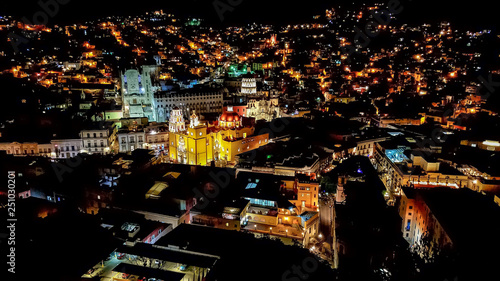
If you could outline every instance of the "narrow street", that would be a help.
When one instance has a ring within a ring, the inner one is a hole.
[[[334,204],[332,200],[333,199],[328,198],[328,199],[321,198],[319,202],[320,202],[320,233],[325,237],[325,241],[331,241],[332,237],[332,229],[334,222]]]
[[[99,274],[101,276],[101,280],[104,281],[112,280],[112,270],[122,262],[122,261],[114,257],[112,259],[106,262],[104,267],[100,269]]]
[[[323,242],[322,246],[324,247],[326,252],[333,255],[334,243],[333,239],[334,235],[333,235],[335,220],[335,208],[333,199],[330,197],[325,198],[320,198],[319,202],[320,206],[320,226],[319,228],[321,236],[319,237],[321,242]]]
[[[122,261],[118,259],[114,257],[108,261],[104,261],[104,266],[100,263],[94,266],[95,271],[90,274],[86,274],[81,277],[86,278],[91,278],[96,276],[100,276],[101,277],[101,281],[107,281],[112,280],[112,271],[116,266],[122,262]]]

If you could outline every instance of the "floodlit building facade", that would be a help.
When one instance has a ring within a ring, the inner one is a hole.
[[[106,154],[115,153],[114,149],[116,137],[117,129],[116,125],[112,122],[102,122],[81,131],[80,135],[82,142],[82,152],[93,154]]]
[[[256,79],[252,77],[253,78],[242,78],[241,91],[242,94],[249,95],[253,95],[257,94],[257,84]]]
[[[134,69],[130,69],[121,74],[121,87],[123,106],[123,115],[125,118],[146,117],[151,121],[155,120],[152,104],[154,94],[158,89],[158,87],[153,86],[152,77],[154,74],[154,68],[143,66],[141,71]]]
[[[310,238],[315,237],[319,232],[319,209],[317,206],[319,184],[313,180],[304,175],[299,175],[295,178],[279,176],[262,175],[244,172],[238,175],[244,178],[250,177],[246,185],[243,198],[250,201],[250,205],[247,212],[247,224],[244,229],[253,232],[256,236],[264,233],[283,238],[290,238],[294,240],[299,241],[305,246],[310,243]],[[277,186],[279,189],[276,194]]]
[[[132,130],[123,130],[119,131],[117,135],[119,143],[119,152],[130,152],[135,150],[136,149],[142,149],[145,143],[145,134],[144,130],[140,129]]]
[[[179,108],[184,116],[188,116],[194,109],[198,113],[202,114],[209,113],[222,113],[223,92],[220,88],[202,87],[197,87],[190,89],[186,89],[181,91],[159,92],[154,95],[154,99],[152,101],[155,120],[159,122],[169,121],[170,115],[174,108]]]
[[[399,214],[403,221],[402,226],[402,231],[404,239],[411,245],[417,244],[421,243],[422,239],[426,235],[430,235],[431,240],[438,244],[440,248],[452,243],[450,238],[430,209],[423,198],[414,190],[407,188],[403,188],[402,192],[401,201],[399,208]]]
[[[246,111],[248,117],[253,117],[257,120],[265,120],[269,122],[276,118],[281,118],[281,113],[280,109],[278,105],[278,101],[277,97],[269,100],[261,99],[263,100],[258,101],[254,99],[249,100]]]
[[[241,116],[231,110],[221,115],[218,120],[216,126],[209,126],[199,121],[198,117],[195,112],[191,115],[189,125],[186,129],[185,121],[179,108],[174,108],[171,114],[169,126],[169,156],[172,162],[194,165],[208,165],[213,161],[224,164],[234,162],[236,155],[245,152],[255,149],[268,143],[269,139],[269,134],[258,135],[254,135],[255,128],[243,126]]]
[[[56,140],[52,140],[50,145],[44,148],[43,145],[39,145],[39,149],[40,155],[47,153],[44,151],[50,151],[51,146],[54,153],[51,154],[50,157],[61,158],[69,158],[74,157],[80,152],[82,144],[82,139],[58,139]]]

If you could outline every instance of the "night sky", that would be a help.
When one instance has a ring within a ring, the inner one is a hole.
[[[325,8],[352,4],[353,0],[314,0],[301,1],[269,0],[192,0],[174,1],[142,0],[133,2],[113,0],[67,0],[69,4],[61,5],[60,12],[50,21],[54,23],[63,23],[78,21],[110,15],[131,15],[162,8],[165,12],[172,12],[176,15],[202,17],[212,24],[222,24],[213,5],[214,1],[220,1],[224,3],[230,1],[242,3],[234,7],[233,11],[225,13],[223,25],[248,23],[254,21],[271,23],[290,22],[307,19],[316,14],[323,14]],[[495,17],[498,13],[492,2],[481,0],[468,2],[472,4],[464,4],[459,1],[443,0],[400,0],[404,9],[400,17],[403,22],[414,23],[428,22],[434,20],[449,20],[455,24],[475,28],[490,27],[498,22]],[[7,14],[32,18],[33,14],[42,8],[36,3],[40,0],[25,0],[21,1],[0,1],[0,14]],[[369,3],[374,1],[366,1],[354,0],[357,3]]]

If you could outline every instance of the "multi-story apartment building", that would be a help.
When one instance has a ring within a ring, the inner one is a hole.
[[[356,148],[354,152],[355,155],[359,155],[364,156],[371,157],[374,155],[375,145],[377,143],[383,141],[387,139],[386,137],[382,137],[378,138],[373,138],[361,140],[357,142]]]
[[[168,126],[164,123],[153,123],[144,128],[146,140],[145,145],[144,143],[144,148],[148,149],[152,149],[157,152],[164,151],[168,151],[169,131]]]
[[[127,128],[118,131],[112,122],[96,123],[80,132],[80,138],[60,139],[51,140],[50,143],[41,143],[33,142],[19,143],[21,142],[0,143],[0,150],[6,151],[7,154],[11,154],[17,156],[42,156],[57,159],[66,159],[77,156],[80,152],[104,154],[120,152],[130,152],[136,149],[142,148],[151,149],[158,151],[168,150],[168,127],[164,124],[159,124],[155,123],[149,126],[139,125],[134,125],[140,121],[122,119],[121,122]],[[143,122],[140,124],[147,124],[147,119],[144,118]],[[117,137],[117,142],[114,141]]]
[[[115,141],[116,137],[117,129],[116,125],[112,122],[101,122],[97,123],[94,123],[86,129],[85,129],[80,132],[80,136],[82,140],[82,152],[86,152],[92,154],[108,154],[116,152],[116,148],[115,147],[116,143]]]
[[[80,152],[82,145],[82,140],[80,139],[55,139],[57,140],[52,140],[50,146],[52,146],[53,154],[55,154],[51,157],[58,158],[69,158],[74,157]],[[39,145],[40,154],[42,154],[42,145]],[[45,154],[45,149],[44,152]]]
[[[142,149],[145,143],[145,131],[141,128],[137,128],[135,129],[125,129],[119,130],[117,134],[117,138],[119,143],[119,152],[131,152],[137,149]]]
[[[455,189],[443,187],[439,188],[413,188],[404,186],[402,191],[399,209],[399,213],[402,220],[401,233],[410,245],[419,249],[421,254],[432,254],[450,247],[465,266],[473,266],[473,268],[488,268],[498,263],[498,247],[496,242],[500,233],[500,226],[496,223],[500,218],[500,210],[494,198],[474,191],[467,188]],[[466,279],[476,279],[478,273],[474,270],[474,276]],[[479,270],[479,274],[484,273]]]
[[[311,180],[311,177],[303,174],[297,174],[295,178],[294,186],[295,192],[296,190],[297,197],[289,201],[296,206],[301,212],[309,210],[318,211],[319,204],[318,206],[319,183],[315,180]]]
[[[203,86],[177,91],[159,92],[154,95],[154,98],[152,103],[154,108],[155,120],[159,122],[164,122],[169,120],[170,114],[174,108],[179,108],[184,117],[190,116],[191,113],[194,109],[198,114],[213,113],[219,114],[222,113],[223,103],[223,92],[222,88]]]
[[[9,143],[0,143],[0,150],[3,150],[7,152],[7,154],[11,154],[19,156],[24,156],[29,155],[33,156],[37,155],[39,151],[38,148],[38,143],[34,142],[27,142],[23,143],[17,142],[11,142]]]
[[[412,188],[407,187],[403,187],[399,209],[399,213],[402,220],[402,233],[404,238],[411,245],[420,243],[425,235],[430,235],[431,239],[436,241],[441,248],[448,244],[451,244],[451,239],[432,212],[430,208],[426,203],[425,199],[422,195],[425,191],[420,192]]]
[[[256,79],[252,76],[247,76],[243,78],[242,79],[241,90],[241,94],[248,95],[253,95],[257,94],[257,86]]]
[[[74,157],[80,152],[82,140],[80,139],[58,139],[50,141],[49,143],[35,143],[37,142],[23,143],[16,142],[8,143],[0,143],[0,150],[4,150],[7,154],[11,154],[17,156],[42,156],[52,158],[69,158]]]
[[[318,200],[319,184],[303,176],[299,176],[295,179],[288,177],[278,176],[248,172],[239,172],[238,176],[246,186],[242,198],[250,201],[246,217],[247,224],[244,229],[257,233],[255,234],[264,233],[275,236],[289,238],[299,241],[305,245],[309,243],[311,238],[317,236],[319,232],[319,215]]]
[[[38,155],[40,156],[49,157],[54,158],[52,157],[57,157],[57,155],[55,151],[54,141],[51,141],[51,143],[39,144],[38,145]],[[79,147],[81,145],[81,141],[80,139],[76,139]],[[65,155],[60,155],[63,156],[67,156]],[[64,158],[68,158],[70,157],[66,157]],[[79,152],[79,151],[80,150],[76,151]]]

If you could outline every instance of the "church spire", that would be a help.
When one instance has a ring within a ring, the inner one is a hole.
[[[190,117],[190,127],[193,128],[199,126],[199,119],[195,112],[195,109],[194,111],[193,109],[192,114]]]

